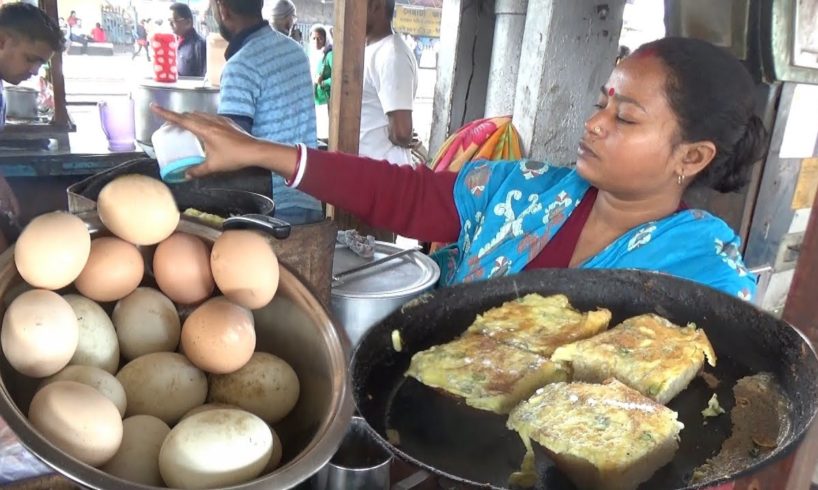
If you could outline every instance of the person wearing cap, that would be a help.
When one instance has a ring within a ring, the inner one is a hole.
[[[188,5],[181,3],[175,3],[170,6],[171,13],[170,24],[174,32],[180,39],[177,50],[177,71],[179,76],[204,77],[206,69],[206,41],[195,31],[192,11]]]
[[[214,14],[222,37],[229,42],[224,56],[228,59],[221,74],[219,114],[227,117],[247,132],[258,138],[271,141],[281,141],[313,147],[317,145],[316,116],[313,95],[313,82],[309,59],[301,46],[283,34],[272,29],[262,15],[263,0],[215,0]],[[276,216],[293,224],[303,224],[323,220],[324,216],[320,202],[307,194],[287,186],[283,177],[273,174],[272,179],[273,196],[276,206]]]
[[[289,0],[279,0],[275,5],[273,9],[273,28],[286,36],[291,36],[295,24],[296,14],[296,9],[294,4]]]

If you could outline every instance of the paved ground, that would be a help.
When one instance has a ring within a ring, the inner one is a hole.
[[[66,83],[67,99],[69,103],[95,103],[99,100],[108,97],[119,97],[127,95],[139,80],[151,76],[152,68],[143,54],[132,60],[130,54],[121,53],[111,56],[64,55],[64,72]],[[435,69],[421,69],[419,75],[419,84],[414,115],[414,128],[427,147],[432,119],[432,103],[435,79]],[[98,124],[96,109],[88,106],[74,106],[68,106],[77,123]],[[318,110],[319,137],[327,135],[327,115],[325,110]]]

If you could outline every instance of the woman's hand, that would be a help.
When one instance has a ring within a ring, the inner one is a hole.
[[[199,138],[203,143],[206,156],[204,163],[188,170],[187,175],[190,178],[202,177],[214,173],[236,171],[250,166],[262,164],[263,160],[264,143],[248,134],[228,118],[204,113],[187,113],[181,114],[167,110],[156,105],[152,105],[151,110],[164,119],[191,132]]]

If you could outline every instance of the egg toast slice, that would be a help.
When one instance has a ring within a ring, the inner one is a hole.
[[[542,387],[531,397],[512,410],[507,422],[508,428],[518,432],[529,450],[527,458],[531,458],[530,439],[542,446],[558,468],[581,490],[632,490],[672,459],[678,448],[679,433],[683,427],[675,412],[615,380],[609,380],[602,384],[572,383],[559,382]]]
[[[504,415],[539,388],[551,382],[567,380],[568,373],[565,367],[536,354],[497,342],[488,337],[480,335],[465,335],[448,343],[434,346],[413,356],[407,374],[426,385],[463,399],[468,406]]]
[[[473,324],[468,328],[467,333],[486,335],[496,341],[548,357],[560,346],[593,336],[606,329],[611,319],[611,311],[604,309],[583,313],[574,309],[565,295],[554,295],[546,297],[538,294],[530,294],[520,298],[509,301],[478,316]]]
[[[682,328],[655,314],[645,314],[628,319],[615,327],[594,337],[560,347],[551,356],[552,361],[569,363],[574,381],[599,382],[609,378],[615,378],[660,403],[666,404],[685,388],[701,369],[706,359],[711,366],[716,365],[716,355],[704,332],[693,324]]]

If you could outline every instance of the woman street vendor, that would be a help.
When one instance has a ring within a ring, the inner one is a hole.
[[[755,292],[755,278],[745,269],[739,253],[740,239],[726,223],[704,211],[686,208],[681,199],[688,185],[704,185],[722,192],[738,190],[746,181],[750,168],[765,152],[766,132],[760,119],[754,115],[754,82],[744,67],[729,53],[703,41],[680,38],[666,38],[645,45],[619,63],[600,92],[596,110],[586,122],[575,168],[556,167],[536,161],[476,162],[466,165],[458,174],[435,173],[424,167],[414,169],[357,157],[255,140],[224,118],[201,114],[177,114],[156,107],[156,113],[198,135],[204,143],[208,160],[188,172],[191,178],[253,166],[261,166],[288,178],[289,185],[353,213],[372,224],[418,240],[453,243],[435,254],[441,269],[441,286],[506,275],[537,267],[632,268],[663,272],[694,281],[749,300]]]

